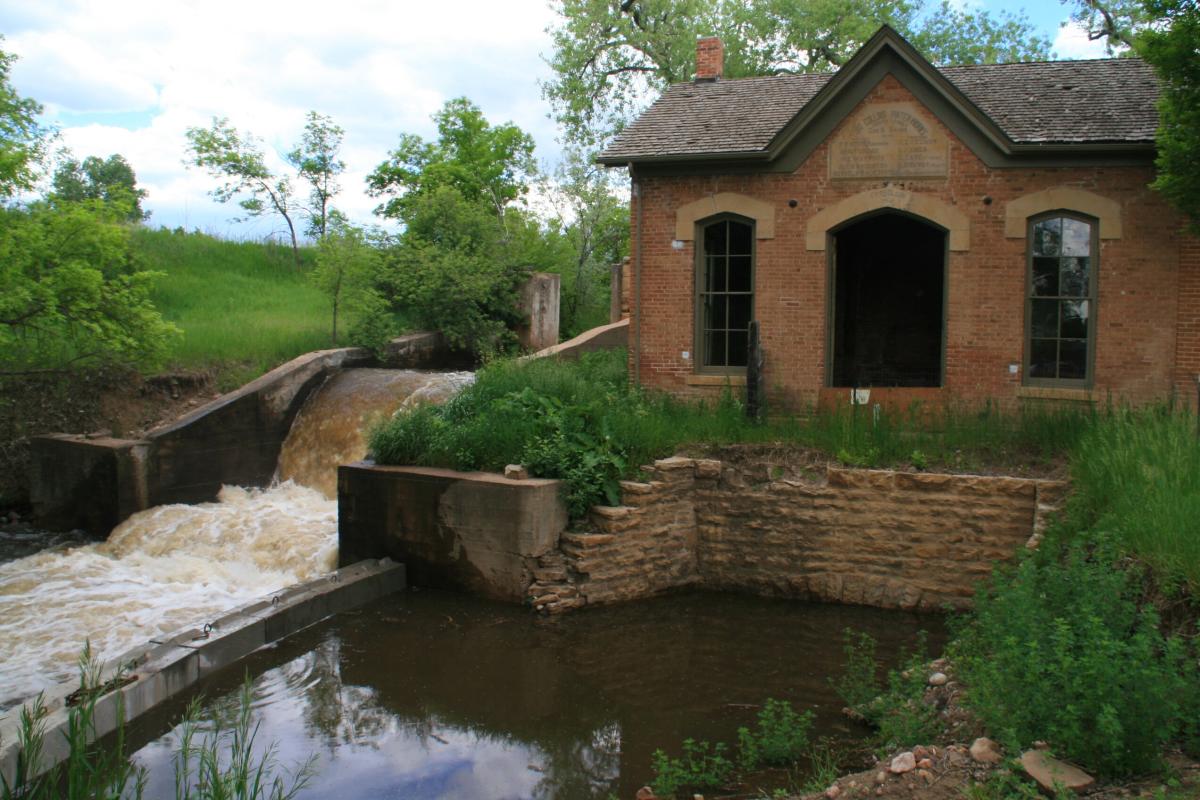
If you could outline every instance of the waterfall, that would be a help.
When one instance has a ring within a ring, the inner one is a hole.
[[[337,562],[336,465],[363,458],[369,425],[415,403],[445,401],[474,377],[469,373],[433,373],[405,370],[355,369],[336,374],[307,400],[282,448],[275,485],[261,490],[224,486],[214,503],[158,506],[133,515],[114,530],[105,542],[45,552],[0,564],[0,712],[45,689],[76,676],[76,660],[86,639],[102,661],[153,638],[211,618],[228,609],[334,569]]]

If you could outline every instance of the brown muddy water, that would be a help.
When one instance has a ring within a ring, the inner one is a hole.
[[[260,745],[276,741],[281,764],[292,764],[317,754],[317,773],[301,798],[384,798],[480,800],[484,798],[630,798],[651,779],[651,756],[657,747],[677,755],[684,737],[734,742],[738,726],[752,724],[759,705],[772,696],[817,713],[814,737],[862,738],[867,732],[840,715],[841,702],[828,684],[842,669],[841,631],[847,627],[870,632],[879,640],[879,656],[889,664],[926,629],[935,650],[944,642],[943,620],[938,616],[707,593],[685,593],[543,620],[521,608],[439,591],[410,590],[331,619],[261,651],[207,681],[200,690],[209,699],[204,713],[230,719],[244,674],[252,677]],[[174,796],[171,757],[179,742],[180,702],[136,723],[131,740],[144,742],[135,759],[150,769],[147,798]]]

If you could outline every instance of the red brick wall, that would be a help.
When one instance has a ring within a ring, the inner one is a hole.
[[[1015,400],[1022,375],[1009,373],[1009,364],[1023,364],[1026,269],[1025,239],[1004,237],[1006,203],[1030,193],[1058,186],[1076,187],[1120,202],[1124,237],[1100,242],[1093,395],[1143,402],[1166,397],[1187,371],[1200,372],[1200,242],[1181,233],[1179,218],[1147,185],[1153,178],[1153,167],[990,169],[930,113],[926,114],[950,140],[949,179],[829,180],[827,140],[792,174],[637,177],[643,206],[642,241],[640,382],[684,395],[710,395],[720,388],[687,383],[695,365],[681,356],[685,350],[694,355],[693,328],[694,242],[673,250],[676,210],[682,205],[718,192],[737,192],[775,205],[775,237],[757,241],[755,310],[762,327],[767,387],[776,409],[812,407],[818,400],[826,375],[827,252],[806,250],[805,231],[809,218],[834,203],[864,191],[890,185],[915,194],[927,194],[964,212],[970,220],[970,250],[949,253],[945,383],[939,396],[972,402],[988,399]],[[863,102],[919,102],[890,75]],[[639,198],[631,205],[635,232],[638,224]]]
[[[1176,348],[1176,387],[1179,394],[1192,409],[1197,409],[1197,380],[1200,376],[1200,239],[1184,234],[1181,240],[1178,297],[1178,332]]]

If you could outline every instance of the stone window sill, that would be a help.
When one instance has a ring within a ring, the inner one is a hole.
[[[1020,386],[1017,390],[1017,397],[1025,399],[1037,399],[1084,402],[1095,402],[1094,390],[1088,389],[1079,389],[1060,387]]]
[[[746,378],[744,374],[731,374],[727,375],[717,374],[693,374],[686,376],[685,381],[686,385],[693,386],[746,386]]]

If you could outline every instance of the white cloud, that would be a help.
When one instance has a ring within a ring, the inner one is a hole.
[[[1093,41],[1088,39],[1088,32],[1085,27],[1078,23],[1069,21],[1060,28],[1052,43],[1051,49],[1061,59],[1091,59],[1108,57],[1103,39]]]
[[[338,205],[360,222],[370,222],[376,200],[363,193],[363,178],[381,161],[403,131],[432,136],[431,114],[450,98],[465,95],[477,103],[492,122],[513,121],[536,138],[541,159],[555,158],[554,129],[537,83],[550,75],[540,56],[551,48],[544,30],[554,17],[545,0],[443,0],[435,4],[398,0],[346,0],[333,6],[316,0],[212,0],[203,4],[178,0],[125,0],[103,4],[80,0],[40,0],[37,13],[0,8],[0,29],[9,36],[1,47],[20,56],[12,76],[17,90],[45,105],[49,121],[62,125],[64,142],[79,156],[120,153],[130,161],[149,194],[152,223],[224,230],[244,236],[265,226],[226,228],[237,208],[215,206],[205,194],[213,185],[205,176],[184,168],[186,127],[208,124],[213,116],[227,116],[233,124],[262,138],[270,151],[284,152],[297,140],[309,109],[328,114],[347,131],[343,155],[348,167]]]

